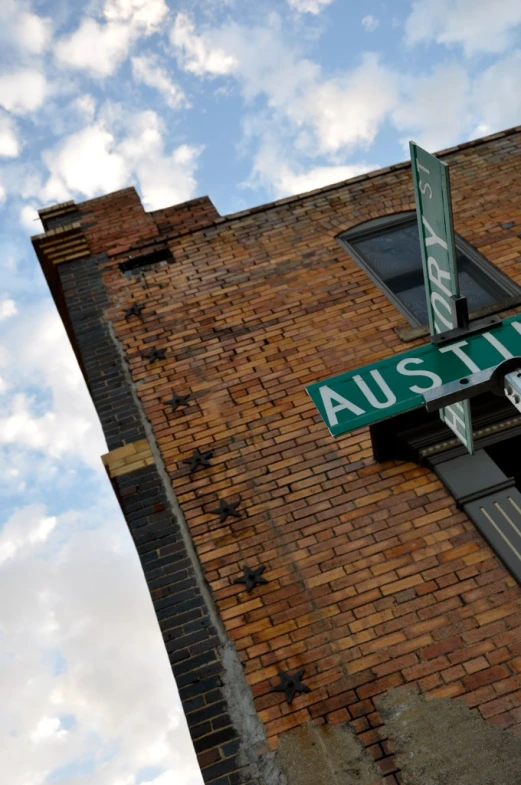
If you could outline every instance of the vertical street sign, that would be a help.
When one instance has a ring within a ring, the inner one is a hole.
[[[410,142],[411,159],[416,201],[418,225],[431,336],[435,336],[459,327],[467,327],[468,321],[465,298],[460,297],[452,215],[448,166],[415,144]],[[457,436],[471,454],[474,452],[470,402],[466,400],[440,409],[440,417]]]

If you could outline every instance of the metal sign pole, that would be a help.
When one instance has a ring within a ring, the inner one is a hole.
[[[412,169],[416,200],[418,225],[431,337],[437,342],[444,339],[445,334],[457,328],[464,330],[468,327],[468,310],[466,298],[461,297],[456,259],[448,166],[414,143],[410,142]],[[464,400],[440,409],[440,417],[464,445],[471,455],[474,451],[470,401]]]

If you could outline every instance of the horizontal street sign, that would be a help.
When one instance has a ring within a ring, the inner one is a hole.
[[[521,314],[502,321],[502,325],[488,332],[472,335],[447,345],[427,344],[361,368],[309,385],[306,389],[332,434],[338,436],[358,428],[396,415],[424,405],[423,393],[433,388],[456,380],[498,364],[504,360],[514,356],[521,356]]]

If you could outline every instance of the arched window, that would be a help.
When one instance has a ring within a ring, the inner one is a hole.
[[[341,234],[338,239],[350,254],[414,326],[428,325],[428,318],[416,213],[406,212],[383,217],[361,224]],[[508,307],[510,298],[521,295],[521,289],[500,272],[460,236],[456,235],[456,251],[461,293],[468,298],[469,312],[496,305]]]

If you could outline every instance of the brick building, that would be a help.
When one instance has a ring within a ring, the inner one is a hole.
[[[133,187],[79,204],[67,202],[40,211],[45,232],[32,240],[105,431],[108,451],[103,459],[141,560],[205,781],[214,785],[377,785],[399,783],[458,785],[521,782],[521,612],[518,483],[521,416],[503,399],[485,394],[473,402],[476,455],[470,458],[438,417],[419,409],[334,439],[305,391],[306,385],[428,342],[410,164],[403,163],[315,191],[223,217],[206,197],[147,214]],[[515,314],[521,307],[521,127],[444,151],[440,157],[450,164],[454,216],[464,292],[468,293],[473,316]],[[510,536],[494,513],[509,504]]]

